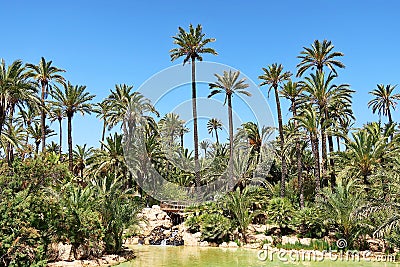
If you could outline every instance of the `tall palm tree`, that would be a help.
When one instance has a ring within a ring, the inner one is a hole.
[[[345,65],[340,61],[335,58],[344,56],[343,52],[337,52],[331,51],[334,49],[334,45],[332,45],[331,41],[323,40],[322,44],[319,40],[315,40],[311,47],[312,48],[303,47],[304,50],[300,52],[300,56],[297,57],[301,59],[301,62],[296,66],[298,69],[296,77],[299,77],[303,75],[305,71],[311,68],[312,70],[315,66],[318,72],[322,72],[325,65],[332,71],[337,74],[335,67],[341,68],[345,68]]]
[[[26,106],[36,106],[39,102],[36,96],[37,90],[34,83],[28,79],[28,76],[21,60],[16,60],[8,67],[4,77],[2,74],[1,90],[0,92],[2,100],[3,115],[8,116],[8,135],[10,135],[13,128],[14,116],[15,111],[17,107],[21,110]],[[9,142],[6,149],[6,158],[9,165],[13,160],[13,145]],[[1,67],[5,69],[5,65]],[[2,64],[4,64],[4,60]],[[4,120],[2,123],[4,124]]]
[[[106,99],[99,103],[98,102],[94,108],[94,112],[97,114],[96,117],[101,119],[103,122],[102,134],[101,143],[101,149],[103,149],[103,144],[107,127],[108,123],[107,117],[109,112],[110,108]]]
[[[245,83],[246,79],[244,78],[238,80],[241,71],[232,72],[230,69],[229,72],[224,71],[222,76],[218,74],[214,74],[217,79],[217,82],[208,84],[211,90],[212,90],[209,96],[209,98],[216,94],[223,93],[225,94],[224,106],[226,102],[228,105],[229,134],[230,148],[230,160],[234,159],[233,158],[233,137],[234,139],[233,130],[233,121],[232,102],[232,98],[233,94],[243,94],[247,96],[251,96],[251,93],[244,89],[249,88],[249,84]]]
[[[28,106],[27,109],[20,110],[18,119],[23,127],[25,127],[27,133],[26,136],[25,145],[28,145],[29,139],[29,135],[28,130],[34,123],[38,123],[39,119],[37,118],[38,114],[38,110],[37,107]]]
[[[298,126],[303,128],[309,133],[309,137],[313,154],[315,167],[314,170],[315,186],[315,190],[317,194],[320,192],[321,186],[320,172],[319,151],[319,133],[318,129],[319,125],[319,119],[317,114],[314,108],[310,106],[304,108],[298,116],[294,118],[298,122]]]
[[[75,85],[74,87],[69,81],[67,84],[63,83],[63,90],[57,87],[53,90],[52,95],[56,101],[52,101],[53,105],[58,107],[62,109],[66,116],[68,121],[68,139],[69,161],[69,167],[70,171],[73,171],[73,163],[72,128],[72,119],[75,113],[79,112],[83,115],[86,113],[90,114],[92,110],[92,106],[89,102],[96,96],[89,93],[90,92],[85,92],[86,86],[81,86]]]
[[[276,105],[278,118],[278,125],[280,141],[281,151],[283,151],[284,147],[284,138],[282,117],[278,89],[279,84],[290,79],[291,73],[289,72],[283,72],[283,65],[275,63],[265,68],[263,68],[264,74],[258,77],[259,79],[264,80],[259,86],[269,85],[268,94],[269,95],[271,89],[274,89]],[[281,161],[282,165],[281,184],[281,189],[280,191],[281,197],[285,197],[285,187],[287,172],[287,168],[284,153],[282,153]]]
[[[336,75],[329,74],[326,78],[324,72],[317,72],[316,74],[312,74],[302,82],[303,89],[308,93],[309,100],[316,106],[320,115],[321,146],[322,158],[321,164],[322,176],[323,179],[327,179],[327,143],[326,145],[327,137],[327,129],[333,123],[329,113],[330,107],[338,103],[345,105],[352,104],[351,95],[354,91],[350,90],[348,84],[334,85],[332,82]],[[332,157],[330,157],[330,164],[332,169],[331,176],[331,186],[335,186],[334,162]],[[328,134],[331,152],[333,152],[333,147],[332,134]]]
[[[297,82],[288,81],[283,87],[280,93],[292,103],[290,108],[294,117],[298,116],[297,115],[297,103],[301,97],[302,93],[302,88]],[[302,164],[301,160],[302,158],[300,145],[300,141],[297,136],[295,141],[296,145],[296,149],[297,167],[297,173],[299,192],[300,207],[304,209],[304,192],[302,174]],[[297,120],[294,120],[294,128],[297,128]]]
[[[216,143],[219,144],[218,134],[218,130],[222,130],[222,124],[221,120],[215,118],[211,118],[207,123],[207,125],[208,133],[212,135],[213,137],[213,132],[215,132],[216,139]]]
[[[196,186],[200,186],[200,177],[198,143],[197,109],[196,96],[196,73],[195,64],[196,60],[203,61],[202,54],[210,54],[217,55],[217,52],[213,49],[205,46],[208,44],[216,40],[213,38],[205,38],[205,35],[202,31],[202,27],[199,23],[195,29],[190,23],[188,32],[181,27],[178,28],[179,32],[176,36],[172,37],[174,40],[174,42],[178,47],[170,50],[171,62],[181,57],[184,57],[183,66],[186,62],[190,61],[192,65],[191,75],[192,77],[192,103],[193,127],[194,149],[195,153],[194,157],[195,161],[195,168]]]
[[[62,120],[64,119],[65,115],[63,111],[60,107],[57,107],[51,106],[49,116],[50,114],[50,121],[53,122],[57,120],[59,124],[59,154],[61,157],[62,151]]]
[[[32,126],[28,128],[28,133],[33,139],[35,144],[36,150],[35,148],[36,155],[39,151],[39,147],[42,140],[42,136],[41,127],[38,123],[34,122]],[[45,138],[50,137],[55,135],[54,131],[50,129],[51,128],[47,125],[46,124],[45,131]]]
[[[394,91],[397,85],[393,85],[389,84],[388,85],[378,84],[376,89],[375,89],[368,93],[376,97],[368,102],[368,108],[372,107],[373,114],[378,111],[379,118],[379,122],[381,119],[381,115],[387,116],[389,124],[393,124],[392,118],[391,109],[395,110],[397,104],[396,100],[400,100],[400,94],[394,94],[393,90]]]
[[[26,64],[27,68],[30,68],[29,75],[31,77],[39,83],[41,87],[41,120],[42,142],[42,152],[44,152],[46,147],[45,140],[45,131],[46,119],[45,100],[50,90],[51,92],[53,81],[64,85],[65,79],[60,74],[61,72],[65,72],[65,70],[52,66],[52,61],[46,62],[45,58],[41,56],[41,59],[38,65],[30,64]]]

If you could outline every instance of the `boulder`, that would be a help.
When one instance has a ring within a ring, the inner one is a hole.
[[[298,241],[299,243],[299,239],[295,236],[283,236],[282,239],[282,245],[289,244],[296,244]]]
[[[312,239],[310,238],[300,238],[299,240],[300,244],[304,245],[305,246],[310,246],[311,242]]]
[[[197,246],[199,245],[201,233],[199,232],[192,234],[188,232],[184,232],[182,237],[185,246]]]
[[[72,249],[72,245],[68,244],[59,243],[58,246],[58,260],[63,261],[71,261],[75,260],[74,255],[72,254],[74,254]]]
[[[199,243],[199,246],[202,247],[208,247],[209,245],[208,241],[203,241]]]
[[[228,243],[228,247],[233,248],[237,248],[238,246],[236,242],[231,241]]]
[[[228,246],[229,245],[225,242],[222,243],[218,246],[222,248],[227,248]]]

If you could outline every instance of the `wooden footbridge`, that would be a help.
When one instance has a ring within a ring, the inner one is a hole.
[[[160,202],[160,207],[163,211],[167,212],[171,212],[178,213],[183,212],[186,208],[192,204],[193,203],[191,203],[187,201],[174,201],[164,200]]]

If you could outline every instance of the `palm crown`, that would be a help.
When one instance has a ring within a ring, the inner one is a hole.
[[[184,64],[191,59],[196,59],[202,62],[202,58],[201,54],[206,53],[217,55],[217,53],[214,49],[206,47],[207,44],[215,41],[215,38],[205,38],[205,35],[202,31],[202,27],[199,23],[195,29],[191,23],[189,27],[189,32],[187,32],[181,27],[178,28],[179,32],[177,36],[171,37],[174,39],[174,43],[179,47],[170,50],[171,62],[183,56],[185,56],[183,63]]]
[[[322,72],[323,67],[326,66],[332,71],[337,74],[335,67],[341,68],[345,68],[345,65],[341,61],[334,59],[337,57],[341,57],[345,55],[341,52],[333,52],[334,46],[330,41],[325,40],[321,43],[319,40],[315,40],[311,47],[312,48],[303,47],[304,50],[300,52],[300,56],[297,57],[301,59],[301,62],[296,66],[298,69],[296,77],[301,77],[307,69],[316,67],[318,71]]]
[[[395,109],[397,104],[396,100],[400,100],[400,94],[393,94],[393,92],[396,87],[389,84],[388,85],[378,84],[376,89],[374,89],[369,93],[376,97],[368,102],[368,107],[372,107],[372,110],[374,114],[377,110],[379,116],[384,115],[384,116],[388,116],[390,124],[392,121],[391,113],[391,109]]]

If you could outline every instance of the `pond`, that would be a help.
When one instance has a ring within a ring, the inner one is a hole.
[[[281,262],[276,258],[271,262],[270,260],[262,261],[257,258],[258,250],[243,249],[201,247],[191,247],[181,246],[177,247],[171,246],[132,246],[137,256],[134,260],[118,265],[120,267],[164,267],[184,267],[188,266],[193,267],[231,267],[235,266],[246,267],[261,267],[265,266],[274,267],[302,266],[319,267],[354,267],[358,266],[369,267],[400,267],[400,264],[385,262],[376,262],[377,258],[374,262],[368,262],[362,258],[353,262],[349,262],[345,260],[341,261],[340,260],[334,261],[327,258],[320,262],[301,260],[293,262]]]

